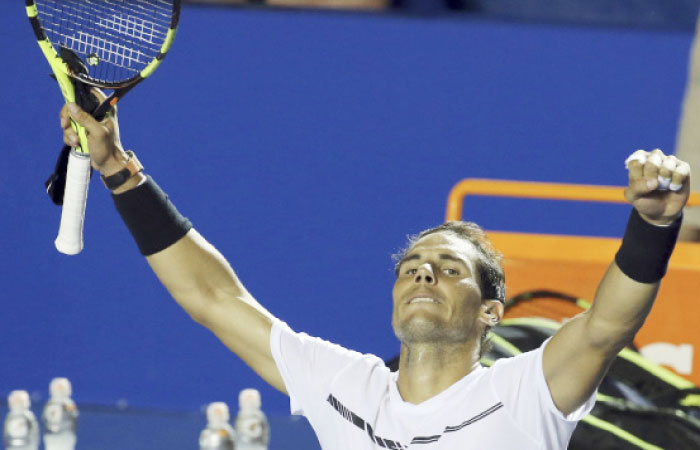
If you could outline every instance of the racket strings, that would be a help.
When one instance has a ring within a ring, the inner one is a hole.
[[[169,30],[173,9],[173,0],[37,0],[39,19],[50,41],[55,45],[61,45],[75,52],[86,64],[91,79],[106,83],[114,83],[131,79],[147,66],[158,55]]]

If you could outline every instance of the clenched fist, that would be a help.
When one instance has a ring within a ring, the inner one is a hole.
[[[679,217],[689,197],[690,165],[686,162],[682,161],[671,155],[665,155],[659,148],[649,152],[637,149],[625,162],[627,168],[629,172],[629,184],[625,191],[625,197],[646,221],[658,225],[669,224]]]

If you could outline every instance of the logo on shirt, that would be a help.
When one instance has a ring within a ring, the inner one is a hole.
[[[376,435],[370,424],[349,409],[330,393],[326,400],[338,413],[348,421],[357,427],[367,432],[369,439],[374,443],[383,448],[402,450],[408,449],[408,445],[400,443],[399,441],[387,439]],[[412,439],[410,445],[429,444],[437,441],[445,434],[459,431],[472,424],[488,416],[503,407],[502,402],[499,402],[478,414],[456,426],[446,426],[442,434],[430,436],[417,436]]]

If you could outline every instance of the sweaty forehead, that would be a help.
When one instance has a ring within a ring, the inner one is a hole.
[[[427,235],[414,243],[406,253],[406,257],[414,254],[429,253],[446,253],[451,254],[473,264],[479,257],[479,253],[471,242],[464,238],[458,236],[451,232],[443,231]]]

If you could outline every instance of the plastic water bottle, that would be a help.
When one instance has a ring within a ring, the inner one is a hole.
[[[234,450],[235,446],[235,432],[229,423],[230,417],[228,406],[222,402],[215,402],[208,405],[206,413],[208,423],[206,428],[200,433],[199,442],[199,446],[200,450]]]
[[[16,390],[9,393],[8,400],[9,411],[5,419],[3,433],[3,437],[5,449],[10,450],[38,450],[39,444],[39,426],[36,418],[30,409],[31,405],[30,399],[28,393],[22,390]]]
[[[269,441],[269,427],[267,419],[265,415],[261,410],[261,399],[259,391],[255,389],[245,389],[239,393],[239,411],[235,421],[235,428],[237,436],[237,450],[267,450]]]
[[[74,450],[76,445],[76,436],[78,412],[77,408],[74,402],[71,398],[72,392],[71,382],[65,378],[54,378],[51,382],[49,387],[50,397],[44,408],[42,415],[42,420],[44,428],[44,433],[43,437],[45,450]]]

